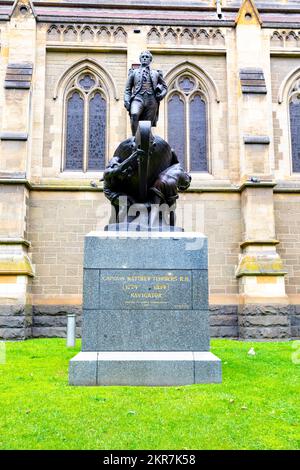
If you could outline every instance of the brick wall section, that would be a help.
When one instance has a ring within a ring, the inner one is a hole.
[[[25,234],[25,218],[26,216],[24,207],[24,203],[26,200],[26,191],[23,185],[0,184],[0,238],[6,238],[23,237]]]
[[[235,271],[238,260],[238,255],[240,251],[241,233],[241,223],[240,202],[239,195],[225,195],[220,193],[218,194],[207,194],[205,204],[205,215],[204,234],[208,237],[209,249],[209,275],[210,295],[217,294],[229,295],[238,293],[238,281],[235,276]]]
[[[57,298],[64,296],[70,299],[82,294],[83,243],[85,234],[97,228],[97,213],[104,212],[103,207],[104,198],[102,193],[50,192],[31,192],[29,223],[29,239],[32,244],[32,260],[36,270],[36,275],[32,283],[32,294],[37,297],[50,296]],[[106,209],[109,209],[109,205],[105,203]]]
[[[59,96],[57,100],[52,100],[56,85],[63,73],[79,61],[87,58],[87,53],[71,52],[48,52],[46,64],[46,85],[45,108],[45,129],[44,133],[43,166],[43,175],[47,176],[51,175],[56,176],[61,170],[61,157],[63,150],[61,145],[62,141],[63,113],[64,113],[62,96],[63,90],[59,89]],[[109,87],[109,83],[104,83],[104,89],[107,85],[108,91],[108,123],[109,135],[108,140],[111,151],[111,146],[117,146],[118,142],[126,137],[126,113],[123,103],[123,99],[116,101],[113,92],[112,88]],[[94,52],[88,54],[88,58],[97,61],[113,78],[120,98],[123,97],[124,85],[126,81],[128,72],[125,53],[100,53]]]
[[[288,273],[285,278],[286,282],[286,290],[287,294],[300,294],[300,194],[274,194],[274,200],[275,218],[276,236],[280,243],[278,246],[278,251],[282,259],[283,259],[284,267]]]
[[[33,263],[36,269],[36,275],[32,283],[32,295],[41,300],[46,296],[52,296],[56,299],[67,297],[71,299],[82,295],[82,275],[83,243],[85,234],[97,228],[101,229],[107,222],[110,210],[109,204],[101,192],[31,191],[28,236],[32,244],[31,250]],[[204,223],[201,230],[208,236],[209,244],[209,281],[211,294],[238,294],[238,286],[234,273],[238,258],[240,237],[240,214],[239,195],[209,194],[200,195],[190,193],[182,196],[178,205],[180,211],[180,205],[188,204],[193,207],[193,215],[195,219],[197,209],[200,214],[200,219],[204,213]]]
[[[275,153],[275,169],[278,173],[279,178],[285,178],[287,174],[290,175],[290,142],[288,116],[286,107],[287,103],[278,104],[278,96],[280,87],[286,77],[294,70],[298,67],[300,67],[300,58],[296,57],[271,57],[271,81],[272,91],[273,113],[274,149]]]
[[[280,85],[289,73],[294,70],[298,67],[300,67],[300,57],[272,57],[271,64],[271,74],[272,82],[271,80],[273,102],[277,102],[279,89]]]

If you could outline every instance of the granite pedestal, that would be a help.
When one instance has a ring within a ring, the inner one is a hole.
[[[178,232],[103,232],[90,232],[85,239],[84,262],[82,351],[70,361],[69,378],[70,385],[183,385],[197,383],[221,383],[221,361],[209,351],[208,284],[207,257],[207,239],[202,234]]]

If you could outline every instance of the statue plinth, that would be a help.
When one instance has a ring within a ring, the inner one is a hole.
[[[85,239],[84,265],[82,351],[70,361],[70,385],[183,385],[197,383],[215,383],[221,381],[221,361],[209,351],[208,275],[207,270],[207,238],[198,233],[136,232],[103,232],[91,232]]]

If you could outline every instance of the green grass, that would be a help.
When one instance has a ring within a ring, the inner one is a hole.
[[[0,364],[0,449],[184,449],[300,449],[300,365],[292,363],[291,356],[294,351],[292,342],[274,343],[247,343],[225,340],[212,340],[212,351],[223,360],[223,384],[176,387],[74,387],[68,386],[68,361],[81,348],[78,340],[76,348],[66,349],[64,339],[40,339],[6,344],[6,364]],[[255,348],[256,356],[246,355],[251,346]]]

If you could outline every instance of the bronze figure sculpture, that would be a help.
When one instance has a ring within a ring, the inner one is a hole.
[[[190,186],[191,177],[180,164],[174,151],[167,142],[160,137],[152,134],[151,127],[156,125],[158,114],[158,103],[167,94],[167,86],[160,71],[150,71],[149,66],[152,59],[150,52],[146,51],[140,54],[141,67],[137,70],[130,72],[126,87],[124,100],[125,106],[130,113],[132,132],[133,136],[120,143],[104,172],[103,178],[104,184],[104,194],[110,201],[112,205],[112,214],[106,230],[183,230],[175,226],[175,204],[178,197],[178,192],[186,190]]]
[[[159,103],[167,93],[167,86],[164,80],[163,75],[161,70],[154,70],[150,69],[150,64],[152,61],[152,55],[149,51],[145,51],[140,54],[140,67],[137,69],[130,69],[125,89],[124,98],[124,105],[130,115],[132,135],[135,135],[139,120],[149,120],[155,128],[158,119]]]

